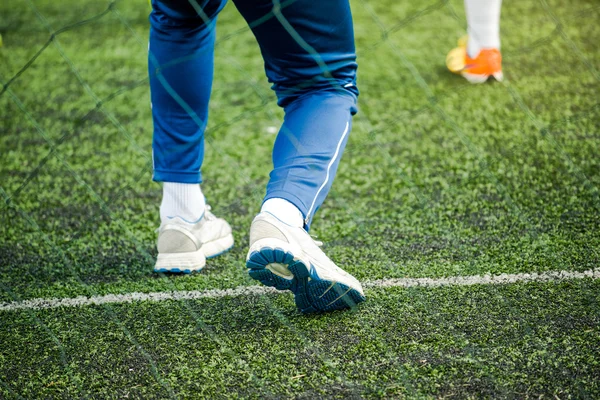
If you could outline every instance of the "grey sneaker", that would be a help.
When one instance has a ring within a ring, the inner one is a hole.
[[[219,255],[232,248],[234,242],[231,227],[224,219],[218,218],[210,212],[210,208],[207,204],[203,217],[196,224],[191,224],[178,217],[174,217],[159,227],[157,244],[158,254],[154,272],[189,273],[200,270],[205,266],[206,258],[211,258]]]
[[[358,280],[334,264],[319,247],[323,244],[315,241],[304,229],[287,225],[269,213],[263,212],[256,216],[252,223],[250,231],[250,246],[246,263],[250,276],[267,286],[271,286],[281,290],[291,290],[295,295],[295,301],[299,310],[304,313],[336,310],[354,307],[365,299],[362,287]]]

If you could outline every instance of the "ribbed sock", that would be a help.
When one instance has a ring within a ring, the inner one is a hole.
[[[270,198],[264,202],[261,208],[261,212],[268,212],[270,213],[283,222],[291,226],[298,227],[303,227],[304,225],[303,216],[300,210],[295,205],[284,199],[280,198]]]
[[[467,16],[468,28],[468,37],[467,52],[471,58],[475,58],[482,49],[489,49],[491,48],[500,49],[500,16],[502,0],[465,0],[465,7]]]
[[[163,182],[163,196],[160,208],[160,218],[162,223],[167,222],[170,218],[179,217],[187,222],[192,223],[197,222],[202,216],[205,210],[205,199],[199,184],[189,184],[169,182]]]

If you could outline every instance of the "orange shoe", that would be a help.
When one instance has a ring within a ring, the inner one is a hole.
[[[446,64],[449,70],[454,73],[460,74],[472,83],[482,83],[488,80],[491,75],[498,81],[502,81],[503,77],[502,68],[501,64],[502,60],[501,54],[498,49],[482,49],[479,53],[476,58],[472,59],[468,54],[466,50],[467,46],[467,37],[465,36],[458,40],[458,47],[451,50],[446,57]]]

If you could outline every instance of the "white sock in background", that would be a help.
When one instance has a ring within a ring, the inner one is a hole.
[[[475,58],[479,53],[481,49],[493,48],[500,49],[500,13],[502,0],[465,0],[465,8],[467,17],[468,29],[468,39],[467,52],[471,58]]]
[[[280,198],[271,198],[264,202],[261,208],[261,212],[268,212],[270,213],[283,222],[291,226],[298,227],[303,227],[304,225],[303,216],[300,210],[295,205],[284,199]]]
[[[179,217],[186,221],[192,223],[198,221],[203,214],[205,209],[205,199],[199,184],[190,184],[167,182],[163,182],[163,196],[160,208],[160,218],[162,223],[167,222],[169,218],[175,217]]]

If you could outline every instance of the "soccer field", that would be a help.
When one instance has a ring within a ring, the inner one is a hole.
[[[324,242],[326,254],[363,283],[368,301],[349,311],[305,316],[296,311],[292,294],[272,291],[248,277],[245,266],[250,221],[259,209],[270,169],[272,143],[283,116],[265,78],[258,45],[232,3],[219,16],[215,80],[208,127],[203,189],[216,214],[232,223],[236,243],[231,252],[208,261],[204,271],[187,276],[152,273],[161,189],[151,178],[152,126],[146,61],[148,1],[0,1],[0,291],[0,398],[404,398],[600,398],[600,6],[596,0],[504,1],[501,24],[505,81],[473,85],[445,70],[444,57],[466,29],[463,1],[352,0],[358,57],[359,112],[331,194],[314,220],[311,232]]]

